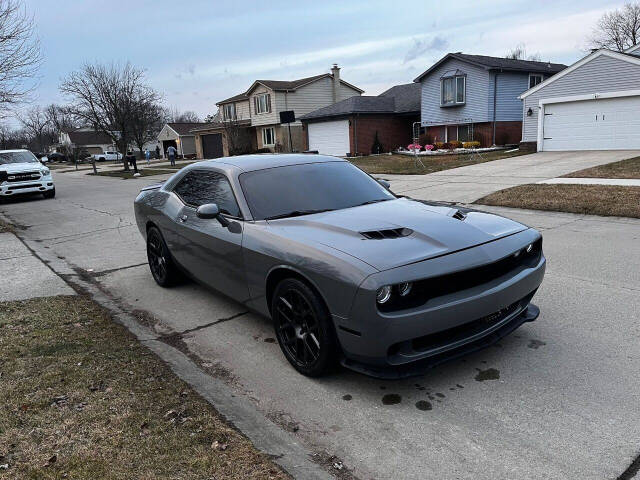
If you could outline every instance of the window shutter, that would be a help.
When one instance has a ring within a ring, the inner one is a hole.
[[[270,113],[271,111],[271,99],[270,94],[267,94],[266,97],[267,108],[267,112]]]

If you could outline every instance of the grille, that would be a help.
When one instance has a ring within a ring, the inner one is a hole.
[[[414,232],[410,229],[406,228],[399,228],[395,229],[377,230],[372,231],[360,232],[365,238],[372,240],[392,239],[404,237],[411,235]]]
[[[534,267],[538,262],[542,252],[542,238],[533,243],[533,249],[528,254],[523,249],[495,262],[466,270],[413,282],[413,287],[409,295],[405,297],[394,295],[390,301],[377,307],[381,311],[388,312],[417,307],[426,304],[429,300],[475,287],[492,281],[524,267]]]
[[[17,190],[22,189],[35,188],[39,187],[44,188],[39,184],[24,184],[22,185],[16,185],[10,186],[9,185],[8,190]]]
[[[34,171],[30,172],[24,172],[12,174],[8,174],[7,179],[8,182],[18,182],[38,180],[41,176],[40,172]]]

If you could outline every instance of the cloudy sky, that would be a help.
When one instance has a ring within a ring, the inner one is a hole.
[[[585,54],[587,36],[603,12],[622,6],[622,1],[571,0],[535,1],[506,0],[486,1],[473,0],[405,2],[401,1],[291,1],[133,0],[24,0],[29,11],[34,14],[45,57],[36,99],[38,103],[63,102],[57,89],[61,79],[84,62],[130,62],[146,70],[149,83],[163,94],[167,106],[196,111],[203,116],[216,111],[215,102],[243,91],[256,79],[288,80],[327,72],[334,61],[342,67],[342,78],[375,95],[396,84],[409,82],[448,51],[502,56],[519,43],[525,44],[528,53],[540,54],[543,60],[570,64]]]

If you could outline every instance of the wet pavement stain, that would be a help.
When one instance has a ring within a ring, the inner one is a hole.
[[[402,399],[400,395],[396,394],[387,394],[382,397],[382,403],[385,405],[393,405],[401,403]]]
[[[547,345],[545,344],[547,343],[539,340],[532,339],[527,346],[529,347],[527,348],[537,349],[541,346]]]
[[[441,398],[445,398],[445,395],[439,392],[438,392],[434,394],[436,395],[436,396]]]
[[[422,411],[428,411],[433,409],[432,404],[429,402],[425,400],[421,400],[415,403],[416,408]]]
[[[478,374],[474,377],[476,381],[482,382],[488,380],[496,380],[500,378],[500,371],[494,368],[490,368],[485,370],[478,369]]]
[[[456,387],[460,389],[463,389],[464,387],[463,385],[457,384],[456,383]]]
[[[277,341],[274,338],[270,337],[266,338],[264,340],[265,343],[274,343]]]
[[[348,394],[347,394],[342,397],[343,400],[348,401],[352,400],[352,395]]]

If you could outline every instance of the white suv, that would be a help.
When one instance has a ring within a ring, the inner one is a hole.
[[[53,198],[55,195],[55,188],[49,168],[41,164],[32,152],[28,150],[19,149],[21,150],[0,150],[0,198],[5,198],[25,193],[42,193],[45,198]]]

